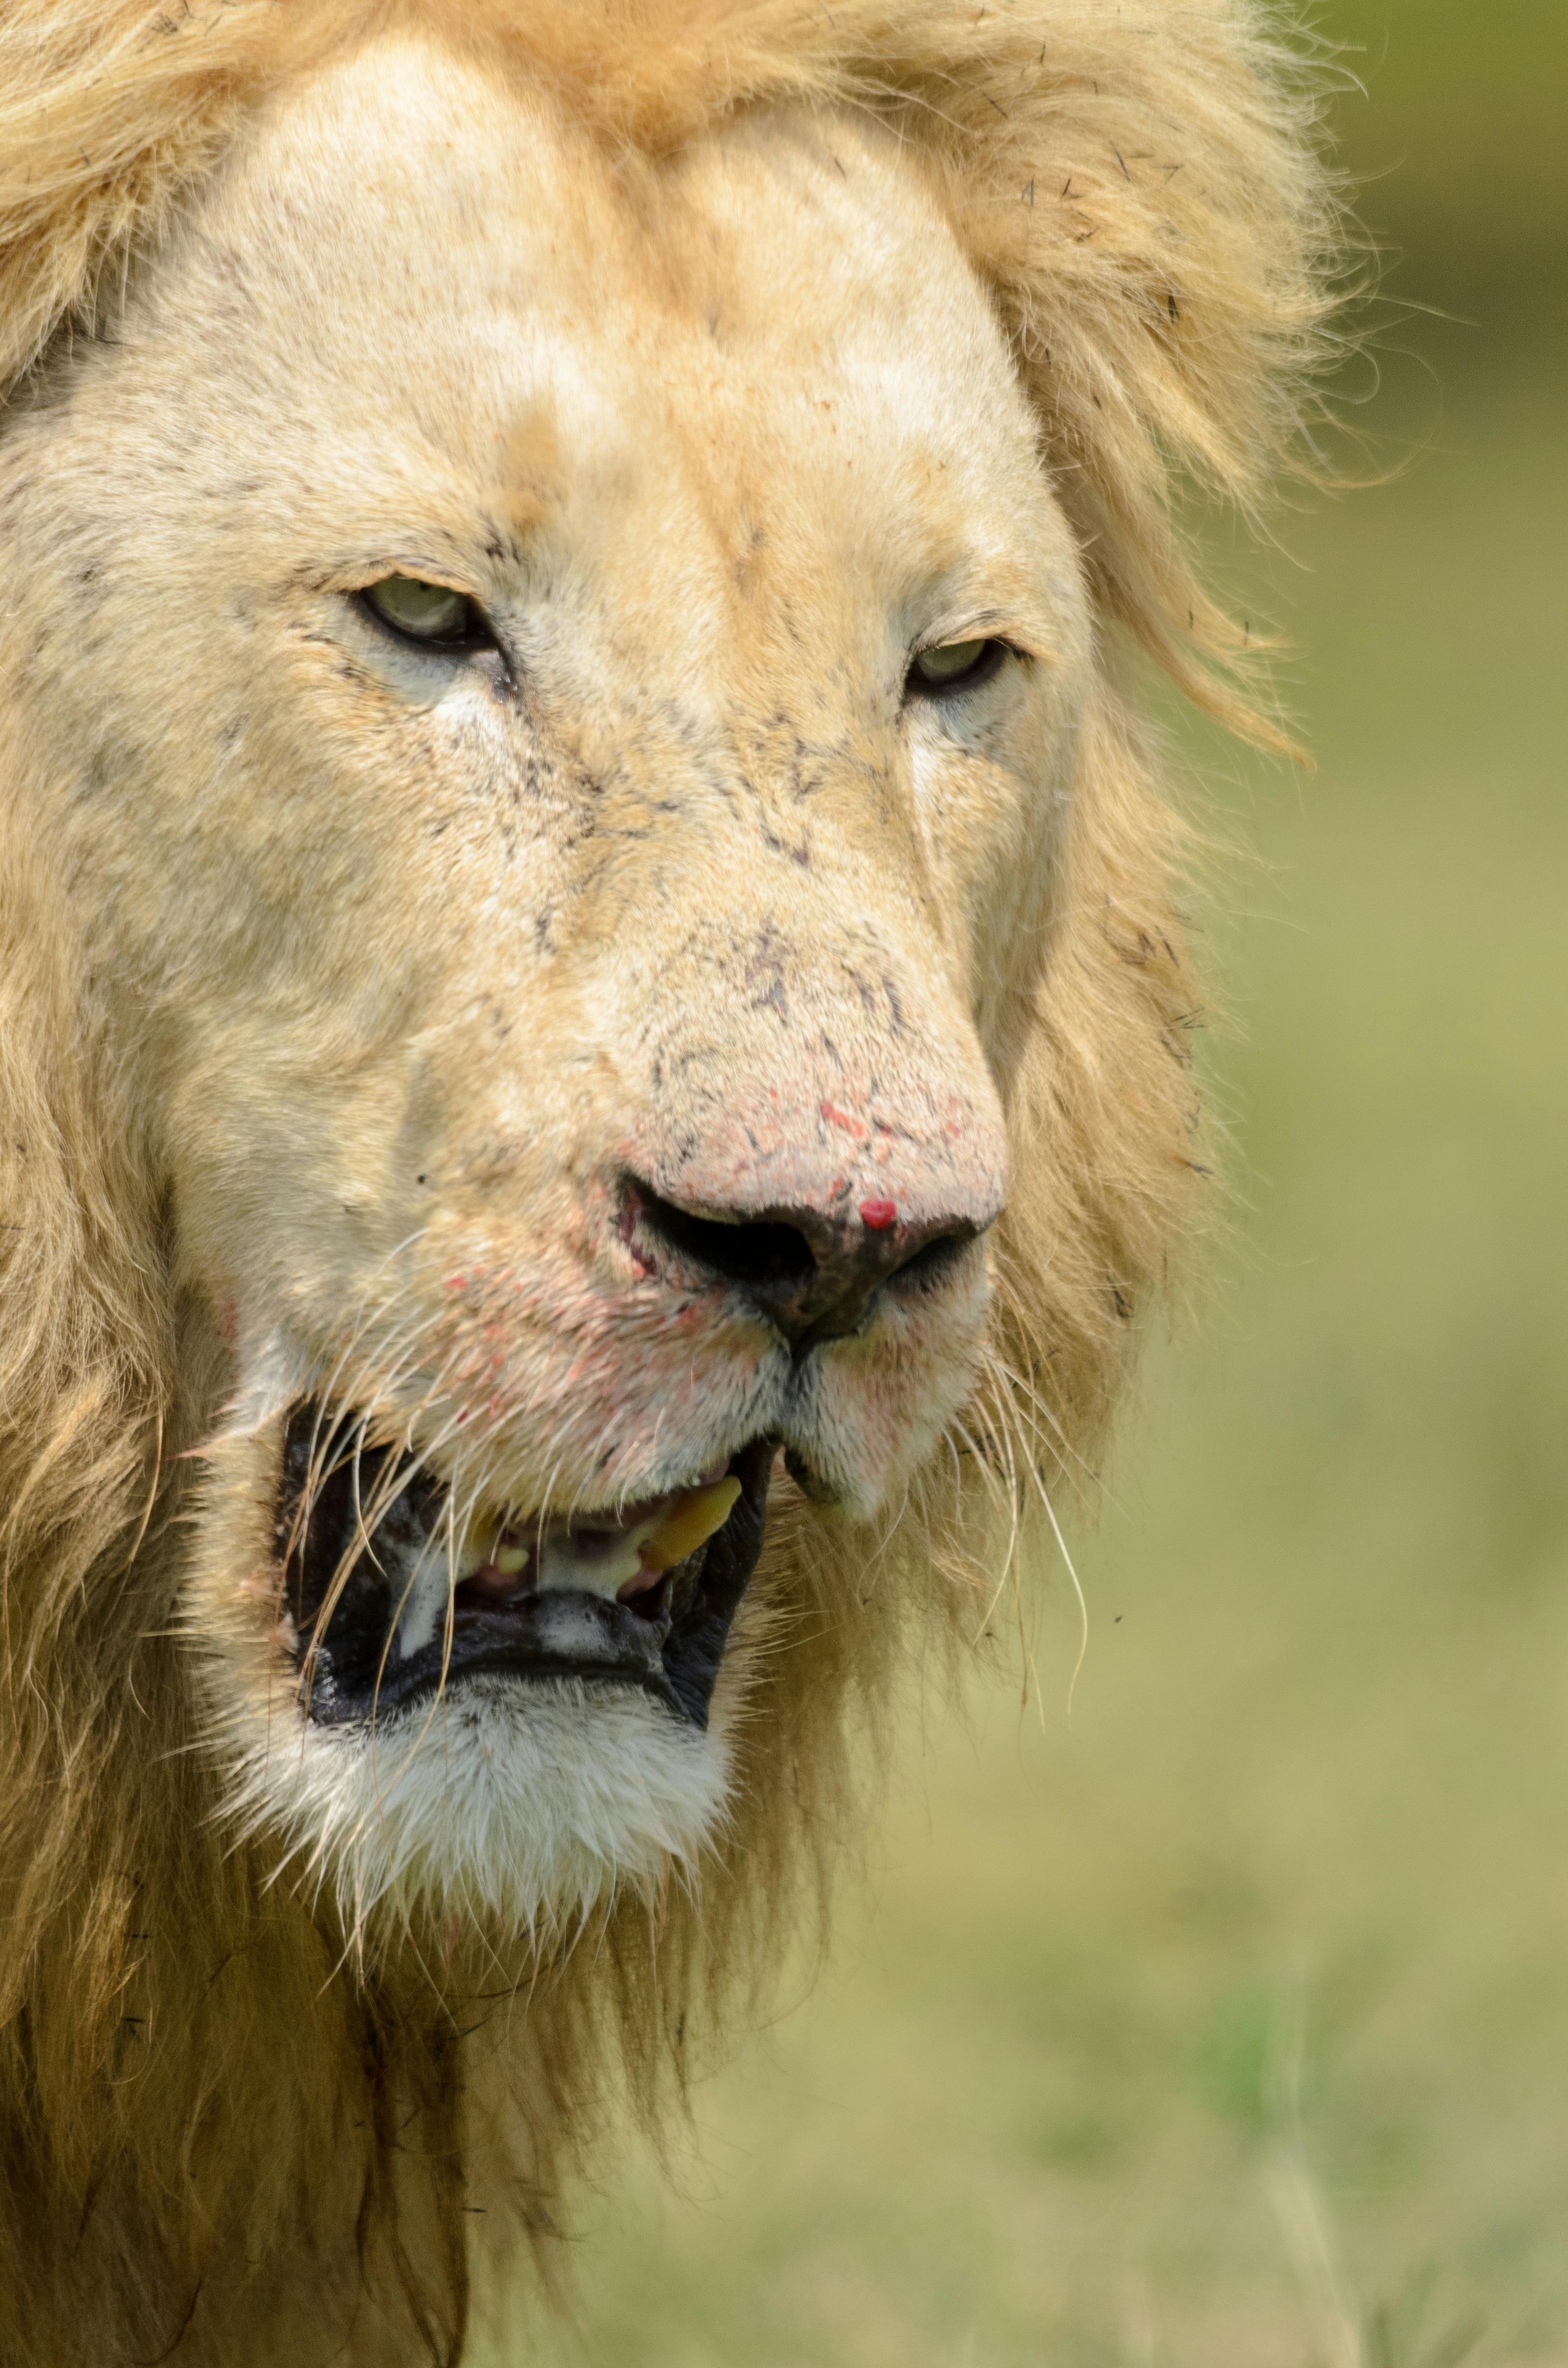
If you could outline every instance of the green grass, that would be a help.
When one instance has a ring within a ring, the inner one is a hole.
[[[869,1885],[846,1901],[831,1973],[699,2096],[698,2139],[673,2193],[640,2158],[585,2209],[576,2320],[539,2338],[546,2362],[648,2368],[1541,2368],[1568,2359],[1568,1082],[1563,1063],[1568,814],[1562,796],[1563,569],[1546,523],[1568,494],[1563,439],[1543,372],[1478,353],[1457,375],[1429,449],[1401,479],[1300,522],[1271,595],[1303,647],[1297,696],[1321,765],[1306,781],[1223,757],[1221,790],[1259,853],[1214,952],[1240,1024],[1215,1054],[1249,1207],[1196,1337],[1159,1352],[1097,1522],[1079,1542],[1095,1634],[1069,1731],[1064,1695],[1076,1638],[1064,1585],[1051,1582],[1039,1614],[1043,1717],[1000,1679],[977,1687],[974,1718],[910,1734]]]

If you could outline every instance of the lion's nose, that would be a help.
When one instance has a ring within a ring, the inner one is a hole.
[[[850,1334],[861,1326],[876,1291],[891,1283],[907,1289],[936,1287],[985,1227],[972,1219],[953,1215],[907,1221],[892,1200],[866,1200],[829,1214],[812,1207],[772,1207],[758,1211],[699,1211],[670,1201],[639,1179],[628,1178],[622,1228],[650,1263],[674,1282],[719,1276],[738,1287],[798,1350]]]

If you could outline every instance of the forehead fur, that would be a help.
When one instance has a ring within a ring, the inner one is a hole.
[[[949,0],[846,0],[830,11],[802,12],[790,0],[593,0],[526,13],[512,0],[406,0],[403,7],[212,0],[165,11],[137,0],[21,0],[0,27],[0,381],[22,374],[64,326],[79,333],[110,321],[136,256],[232,145],[237,120],[280,83],[392,23],[416,26],[496,71],[544,86],[610,157],[666,156],[690,145],[719,120],[782,100],[848,104],[881,120],[925,160],[962,242],[994,296],[1104,605],[1133,628],[1189,689],[1242,723],[1245,707],[1214,681],[1204,660],[1234,655],[1236,635],[1199,589],[1169,516],[1168,495],[1184,472],[1250,505],[1290,445],[1324,312],[1320,266],[1331,214],[1308,139],[1311,99],[1244,0],[1154,0],[1108,12],[1099,0],[1033,0],[981,12]]]
[[[883,127],[854,115],[772,108],[718,124],[674,160],[616,157],[517,79],[415,36],[391,35],[278,94],[248,129],[171,262],[103,356],[77,351],[78,401],[134,464],[138,451],[154,473],[204,460],[213,482],[287,483],[289,502],[272,510],[291,565],[364,554],[427,574],[472,573],[490,540],[546,567],[551,545],[579,562],[609,518],[638,584],[656,581],[674,525],[677,478],[710,535],[679,552],[682,595],[660,630],[692,634],[721,623],[737,558],[765,529],[778,557],[782,513],[821,589],[824,556],[872,564],[884,576],[927,577],[978,545],[994,594],[1025,602],[1061,529],[1038,474],[1035,425],[1002,329],[939,204]],[[880,547],[838,552],[859,534]],[[640,509],[651,540],[634,546]]]

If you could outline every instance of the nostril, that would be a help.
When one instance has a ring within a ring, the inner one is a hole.
[[[896,1265],[887,1279],[895,1291],[909,1285],[924,1288],[941,1283],[976,1237],[980,1229],[967,1222],[934,1235]]]
[[[799,1286],[814,1275],[817,1261],[805,1236],[797,1227],[776,1220],[733,1221],[707,1218],[677,1206],[640,1183],[633,1187],[637,1224],[642,1234],[705,1269],[744,1287]]]

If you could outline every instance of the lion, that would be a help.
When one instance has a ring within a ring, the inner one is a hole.
[[[3,1685],[0,2307],[16,2362],[457,2362],[530,2245],[548,2272],[564,2185],[605,2117],[679,2096],[702,2034],[749,1998],[856,1823],[858,1747],[907,1664],[968,1651],[1095,1442],[1204,1188],[1189,1032],[1199,1005],[1176,910],[1186,841],[1139,704],[1149,660],[1227,722],[1264,734],[1235,630],[1204,591],[1178,511],[1192,485],[1251,510],[1291,458],[1324,344],[1332,211],[1308,83],[1253,0],[17,0],[0,25],[0,710],[5,715],[0,1072]]]

